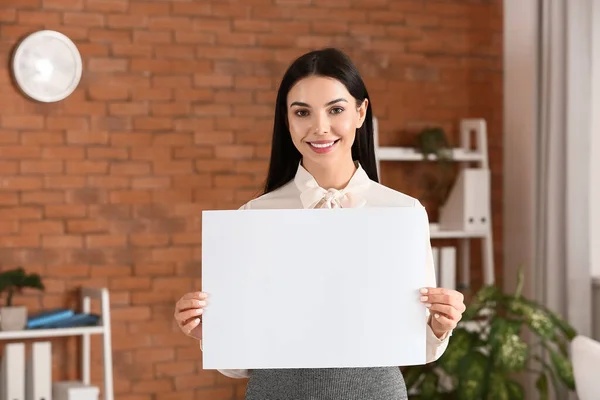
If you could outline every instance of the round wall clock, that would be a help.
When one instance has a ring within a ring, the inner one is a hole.
[[[14,53],[12,67],[16,83],[25,94],[35,100],[43,102],[54,102],[62,100],[70,95],[76,88],[80,81],[82,73],[82,61],[81,56],[76,46],[70,39],[60,32],[49,30],[42,30],[29,35],[20,43]]]

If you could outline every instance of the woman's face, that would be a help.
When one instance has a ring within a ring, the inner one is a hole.
[[[357,101],[348,91],[344,84],[335,79],[321,76],[310,76],[299,81],[292,87],[287,96],[287,110],[289,129],[293,143],[302,155],[304,164],[308,163],[324,167],[330,167],[338,161],[352,160],[351,149],[356,134],[356,130],[362,126],[366,115],[368,100],[357,106]]]

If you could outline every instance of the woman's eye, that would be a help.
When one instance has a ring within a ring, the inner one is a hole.
[[[340,107],[335,107],[331,109],[331,113],[336,114],[338,114],[344,111],[344,109]]]
[[[306,110],[297,110],[295,113],[296,115],[300,117],[304,117],[308,116],[308,111]]]

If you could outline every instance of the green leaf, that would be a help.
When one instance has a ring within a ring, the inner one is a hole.
[[[554,325],[558,327],[562,333],[566,336],[569,341],[573,340],[577,335],[577,331],[568,323],[556,313],[546,308],[546,312],[554,324]]]
[[[572,366],[568,358],[559,352],[553,349],[548,346],[546,346],[549,352],[551,361],[554,368],[558,377],[569,389],[574,390],[575,386],[573,371]]]
[[[438,386],[439,376],[431,370],[424,378],[420,386],[420,392],[422,400],[434,400],[438,398]]]
[[[439,155],[440,150],[448,148],[448,143],[447,138],[443,129],[438,127],[434,128],[426,128],[418,135],[417,140],[418,146],[425,157],[429,154]]]
[[[499,400],[510,400],[510,396],[508,388],[506,383],[506,376],[496,372],[491,374],[490,379],[490,383],[488,392],[486,397],[490,399]]]
[[[491,285],[484,287],[478,291],[472,299],[466,310],[463,314],[462,320],[467,321],[471,320],[476,317],[479,312],[483,309],[487,307],[495,306],[496,302],[502,299],[502,295],[498,287]]]
[[[512,299],[508,304],[509,311],[514,314],[523,318],[527,325],[539,336],[545,339],[553,339],[555,332],[555,327],[551,318],[541,309],[529,302],[521,298],[519,299]]]
[[[538,390],[540,400],[548,400],[548,379],[545,373],[541,372],[536,382],[536,387]]]
[[[505,374],[501,374],[496,371],[491,374],[490,379],[490,386],[486,396],[487,398],[495,400],[523,400],[525,396],[524,390],[520,384],[512,380]]]
[[[427,373],[428,367],[424,365],[420,365],[418,366],[414,366],[406,367],[402,372],[406,387],[409,391],[414,388],[414,386],[418,383],[422,376],[422,375]]]
[[[444,353],[437,362],[438,364],[447,374],[452,375],[456,374],[460,363],[464,356],[468,354],[472,349],[472,345],[474,341],[475,335],[463,329],[456,329],[453,333],[449,345]]]
[[[509,394],[509,399],[514,400],[521,400],[525,399],[525,392],[522,386],[517,382],[511,380],[506,382],[507,387]]]
[[[457,400],[478,400],[482,399],[486,383],[486,378],[487,358],[481,353],[477,351],[472,351],[462,361],[459,370],[459,377],[457,391]]]
[[[512,321],[499,318],[494,320],[491,328],[489,340],[492,348],[492,356],[495,367],[503,371],[512,372],[520,371],[524,369],[526,365],[529,353],[527,344],[519,337],[520,331],[521,323],[517,321]]]

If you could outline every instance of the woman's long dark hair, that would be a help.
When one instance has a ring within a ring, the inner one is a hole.
[[[296,148],[292,141],[287,121],[287,96],[292,86],[301,79],[313,75],[333,78],[344,84],[351,95],[357,99],[359,106],[365,99],[369,99],[365,120],[361,128],[357,130],[355,139],[351,149],[353,160],[358,161],[371,180],[378,182],[377,170],[374,149],[373,127],[371,101],[364,83],[357,69],[347,55],[335,48],[328,48],[304,54],[293,62],[284,75],[277,94],[270,163],[264,193],[269,193],[281,187],[289,182],[294,178],[302,155]]]

